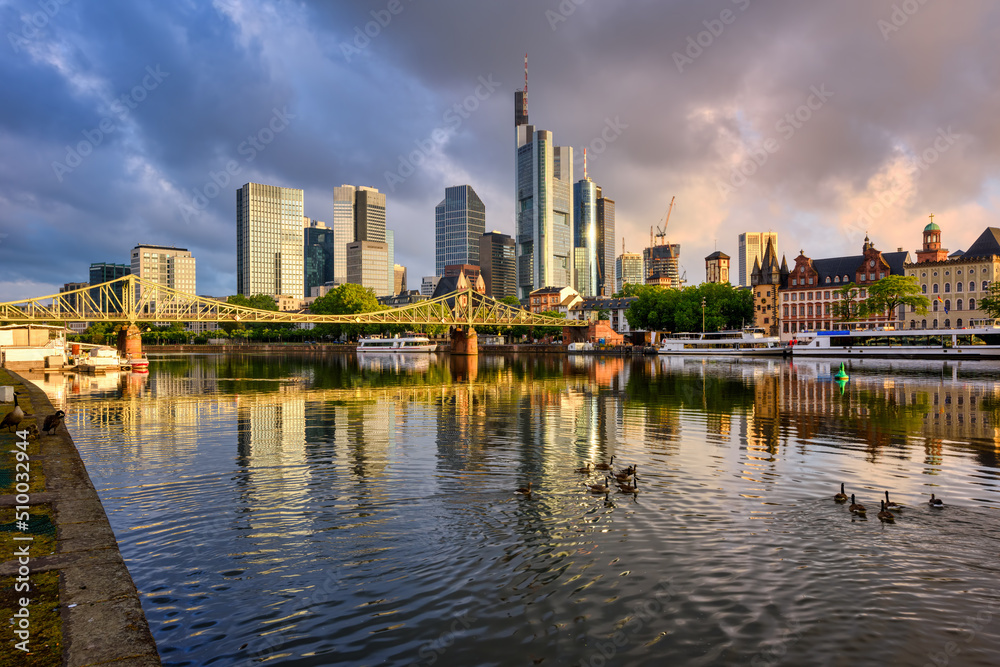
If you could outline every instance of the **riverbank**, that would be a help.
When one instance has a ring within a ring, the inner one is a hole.
[[[351,354],[356,352],[354,344],[313,343],[315,344],[245,343],[247,344],[203,345],[188,344],[172,345],[144,345],[143,349],[146,354],[217,354],[272,353]],[[533,353],[554,353],[563,354],[567,352],[567,345],[557,344],[523,344],[479,345],[479,352],[491,354]],[[655,348],[624,345],[580,352],[581,354],[596,355],[628,356],[634,354],[655,354]],[[445,353],[449,351],[447,343],[440,343],[437,352]]]
[[[5,454],[0,469],[0,511],[4,518],[0,526],[5,542],[0,573],[4,593],[0,600],[4,618],[20,616],[26,620],[15,627],[27,630],[27,635],[14,636],[14,630],[5,631],[4,643],[12,646],[27,636],[26,652],[15,649],[3,652],[0,665],[161,665],[158,652],[140,603],[138,592],[123,560],[104,509],[66,427],[61,425],[52,436],[41,434],[26,442],[16,434],[0,430],[0,448]],[[45,416],[56,411],[46,395],[25,377],[0,370],[0,385],[13,385],[26,415],[18,427],[41,426]],[[29,603],[22,608],[20,596],[14,597],[15,583],[30,587],[21,594]],[[30,516],[26,524],[20,523],[25,512]]]

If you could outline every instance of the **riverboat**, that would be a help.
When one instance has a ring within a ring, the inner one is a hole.
[[[1000,359],[1000,320],[973,321],[972,326],[959,329],[896,329],[892,328],[823,330],[797,333],[791,343],[792,357],[857,357],[916,359],[962,358],[975,359]]]
[[[435,351],[437,345],[424,336],[407,336],[401,337],[397,336],[392,338],[370,337],[360,339],[356,348],[358,353],[425,353]]]
[[[589,342],[575,342],[567,344],[567,353],[577,353],[592,352],[594,348],[593,344]]]
[[[718,356],[781,356],[788,353],[788,349],[778,337],[766,336],[763,330],[753,328],[741,330],[694,333],[675,333],[663,337],[657,353],[668,355]]]

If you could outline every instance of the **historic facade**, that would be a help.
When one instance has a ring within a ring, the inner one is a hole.
[[[768,238],[763,256],[763,264],[755,258],[750,277],[750,282],[754,297],[754,325],[764,330],[767,335],[776,336],[780,335],[778,294],[781,287],[787,282],[789,271],[786,262],[783,258],[781,265],[778,264],[776,250],[773,240]]]

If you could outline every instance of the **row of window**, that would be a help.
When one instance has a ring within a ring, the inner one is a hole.
[[[976,282],[971,280],[968,284],[968,291],[972,292],[976,291]],[[964,283],[962,282],[957,282],[955,286],[955,292],[962,292]],[[945,283],[943,287],[944,293],[951,293],[951,283]],[[936,294],[939,293],[939,285],[935,282],[932,286],[932,293]],[[989,281],[982,281],[982,291],[988,291],[989,287]],[[922,293],[927,294],[927,284],[921,285]]]

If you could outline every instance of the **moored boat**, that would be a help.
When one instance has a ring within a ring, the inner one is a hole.
[[[392,338],[368,337],[360,339],[356,348],[358,353],[377,353],[381,352],[402,353],[422,353],[433,352],[437,345],[425,336],[412,336],[396,336]]]
[[[780,356],[788,353],[788,349],[778,337],[766,336],[761,328],[729,331],[690,333],[681,333],[671,334],[664,337],[658,350],[658,354],[706,356]]]
[[[941,358],[1000,359],[1000,324],[991,320],[960,329],[896,329],[889,327],[874,329],[849,329],[810,331],[797,333],[791,347],[793,357],[830,357],[915,358],[936,359]]]

